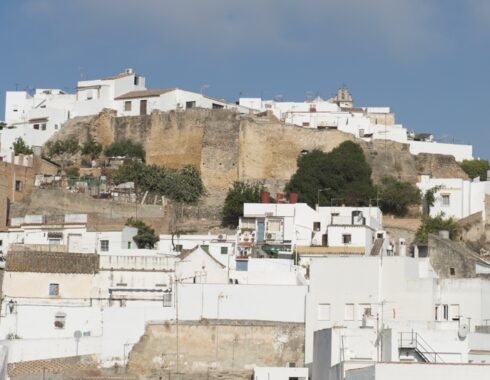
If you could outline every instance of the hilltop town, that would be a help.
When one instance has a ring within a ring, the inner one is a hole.
[[[5,121],[0,122],[0,244],[1,292],[0,325],[0,377],[23,380],[49,377],[59,379],[293,379],[340,380],[406,378],[490,378],[490,171],[487,160],[475,159],[471,145],[438,140],[430,130],[416,131],[399,124],[388,106],[359,106],[345,85],[328,99],[313,95],[301,102],[246,97],[233,102],[178,88],[147,89],[145,77],[130,68],[121,73],[100,79],[78,81],[75,93],[50,88],[6,92]]]

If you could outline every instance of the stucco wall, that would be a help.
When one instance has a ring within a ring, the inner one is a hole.
[[[220,371],[241,370],[250,370],[255,366],[271,366],[284,367],[289,363],[295,363],[298,367],[303,365],[304,324],[251,321],[203,320],[199,322],[179,322],[178,330],[179,370],[185,373],[193,372],[204,373],[210,368]],[[166,369],[176,370],[177,365],[177,326],[174,322],[148,324],[144,335],[134,347],[129,356],[129,370],[144,374],[157,370]]]

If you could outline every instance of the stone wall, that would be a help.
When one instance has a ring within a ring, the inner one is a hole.
[[[285,366],[289,363],[294,363],[298,366],[304,366],[304,325],[295,323],[266,322],[260,321],[204,320],[199,322],[180,321],[178,327],[178,349],[177,345],[177,326],[174,322],[148,324],[145,333],[140,340],[133,348],[129,356],[129,372],[148,375],[165,374],[178,371],[187,374],[205,374],[209,372],[224,375],[231,372],[242,373],[250,378],[253,366]],[[234,377],[225,377],[221,376],[218,378],[242,378],[237,375]],[[179,361],[177,364],[177,349],[179,353]]]

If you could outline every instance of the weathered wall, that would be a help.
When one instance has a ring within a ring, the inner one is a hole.
[[[301,367],[304,362],[304,324],[255,321],[205,320],[200,322],[179,322],[179,371],[186,373],[207,373],[211,368],[214,372],[249,371],[249,379],[253,366],[279,366],[283,367],[292,362]],[[177,345],[176,325],[172,323],[155,323],[147,326],[146,331],[140,340],[133,348],[129,356],[129,371],[136,373],[143,374],[160,373],[165,374],[169,371],[175,371],[177,367],[176,359]]]

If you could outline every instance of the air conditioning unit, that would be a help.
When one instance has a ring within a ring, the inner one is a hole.
[[[271,233],[267,233],[266,235],[266,239],[269,240],[275,240],[275,236],[276,238],[275,234]]]
[[[219,234],[218,236],[218,240],[221,241],[226,241],[227,237],[227,235],[223,234]]]

